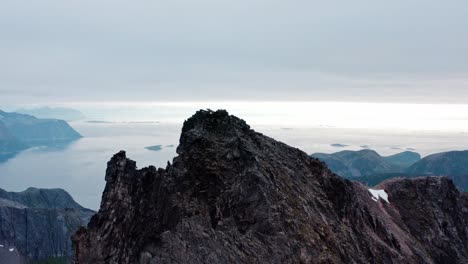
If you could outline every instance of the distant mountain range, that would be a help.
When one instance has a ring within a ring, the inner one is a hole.
[[[407,168],[417,162],[421,160],[421,155],[418,153],[410,151],[405,151],[394,155],[383,157],[386,161],[399,166],[402,168]]]
[[[0,189],[0,263],[18,264],[27,263],[71,263],[72,250],[70,236],[81,226],[85,226],[95,212],[91,210],[84,208],[73,200],[73,198],[65,191],[61,189],[45,189],[29,188],[22,192],[10,192]]]
[[[454,181],[455,185],[463,191],[468,191],[468,150],[463,151],[453,151],[434,154],[428,156],[424,158],[418,162],[409,167],[406,172],[410,175],[439,175],[446,176],[450,178]]]
[[[344,177],[349,178],[359,177],[383,173],[388,173],[403,172],[410,166],[421,159],[421,156],[415,152],[407,151],[386,157],[379,155],[376,151],[367,149],[356,151],[347,150],[338,152],[331,154],[315,153],[310,156],[317,158],[326,163],[331,170],[337,174]]]
[[[37,108],[25,108],[19,109],[15,111],[17,113],[30,115],[34,116],[38,118],[53,119],[61,119],[67,121],[76,121],[85,119],[85,115],[81,112],[75,109],[70,108],[58,107],[41,107]]]
[[[66,121],[57,119],[40,119],[30,115],[4,112],[0,110],[0,155],[7,155],[18,152],[32,146],[51,145],[61,144],[75,140],[82,136],[72,128]]]
[[[420,155],[415,152],[407,151],[386,157],[382,157],[376,152],[372,150],[349,151],[348,150],[330,154],[317,153],[310,155],[326,163],[331,170],[340,176],[364,182],[371,186],[376,185],[385,180],[391,178],[399,177],[432,176],[446,176],[452,179],[456,186],[463,191],[468,191],[468,151],[455,151],[433,154],[421,159]]]

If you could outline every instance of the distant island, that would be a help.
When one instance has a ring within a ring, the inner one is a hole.
[[[28,148],[36,146],[54,146],[73,141],[82,137],[79,133],[72,128],[66,121],[55,119],[40,119],[30,115],[4,112],[0,110],[0,156],[8,156]]]
[[[123,122],[119,122],[121,123],[136,124],[156,124],[161,122],[157,121],[121,121]]]
[[[90,121],[86,121],[86,123],[99,124],[112,124],[117,122],[110,121],[94,120],[88,120]]]
[[[149,146],[145,147],[145,149],[153,151],[158,151],[162,150],[162,145],[152,145],[154,146]]]
[[[338,147],[343,148],[344,147],[348,147],[349,145],[337,143],[329,145],[333,147]]]
[[[18,109],[15,113],[25,114],[34,116],[38,118],[53,119],[61,119],[69,122],[81,120],[85,119],[85,115],[78,110],[70,108],[60,107],[41,107],[37,108],[26,108]]]
[[[103,124],[154,124],[161,123],[158,121],[113,121],[95,120],[89,120],[84,122],[87,122],[85,123]]]

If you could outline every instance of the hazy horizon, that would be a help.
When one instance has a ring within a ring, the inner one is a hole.
[[[409,131],[415,132],[420,131],[442,131],[468,133],[468,104],[433,104],[421,103],[417,104],[403,103],[381,103],[331,102],[278,101],[274,102],[256,101],[208,101],[206,102],[125,102],[56,104],[51,106],[66,107],[71,107],[81,111],[85,115],[86,120],[109,121],[155,121],[180,124],[199,109],[224,109],[254,125],[266,125],[302,127],[327,127],[359,129],[375,129]],[[45,106],[40,104],[29,105],[24,103],[21,107],[32,108]],[[14,111],[21,106],[16,106],[6,110]]]

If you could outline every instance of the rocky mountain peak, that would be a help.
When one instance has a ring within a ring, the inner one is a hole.
[[[250,125],[247,125],[245,121],[241,119],[231,115],[225,110],[219,110],[215,111],[211,110],[199,110],[191,117],[185,121],[182,130],[182,134],[194,129],[205,131],[213,133],[225,133],[231,131],[237,130],[241,130],[245,131],[250,129]]]
[[[193,143],[204,138],[208,140],[226,140],[250,132],[250,127],[245,121],[234,116],[229,115],[228,111],[222,110],[215,111],[209,110],[199,110],[191,117],[184,122],[180,139],[180,143],[176,153],[181,154],[186,149],[190,147]]]
[[[184,123],[177,155],[166,169],[150,167],[138,170],[134,161],[126,158],[125,152],[118,152],[108,164],[105,188],[100,209],[86,229],[80,229],[74,237],[75,263],[267,263],[439,263],[451,251],[453,263],[467,262],[468,235],[465,231],[468,222],[461,214],[467,207],[466,201],[454,187],[449,192],[456,198],[450,206],[461,210],[446,210],[431,203],[418,204],[418,196],[411,196],[413,188],[403,189],[411,203],[398,199],[391,184],[373,193],[388,194],[388,200],[375,198],[365,185],[335,176],[323,163],[301,151],[254,131],[242,120],[223,111],[200,110]],[[448,230],[435,230],[431,241],[413,234],[411,230],[417,228],[400,213],[405,204],[412,204],[413,212],[423,211],[439,216],[436,221],[447,221],[458,228]],[[457,239],[447,242],[440,232]],[[429,196],[429,200],[441,198]]]

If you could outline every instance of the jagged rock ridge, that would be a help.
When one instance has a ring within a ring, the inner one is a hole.
[[[388,195],[389,204],[381,199],[376,201],[365,186],[336,176],[321,162],[296,149],[254,131],[242,120],[230,115],[225,111],[204,111],[200,110],[184,123],[177,157],[164,170],[150,167],[137,170],[135,162],[126,158],[125,152],[118,153],[109,161],[106,173],[106,184],[100,210],[92,219],[87,228],[80,229],[73,238],[76,263],[257,263],[449,263],[464,263],[468,262],[467,197],[459,192],[448,179],[437,177],[395,180],[382,185]],[[432,215],[436,218],[424,223],[420,216],[414,221],[403,214],[411,209],[411,214]],[[427,236],[419,226],[423,228],[432,228]]]

